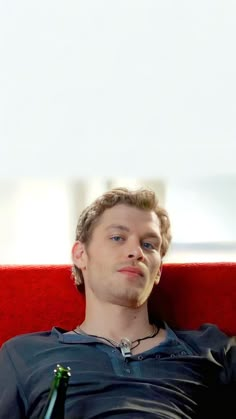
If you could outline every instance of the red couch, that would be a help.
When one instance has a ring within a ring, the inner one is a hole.
[[[57,266],[0,266],[0,346],[5,340],[18,334],[50,329],[54,325],[69,329],[73,328],[83,320],[85,304],[83,295],[76,290],[71,275],[71,266],[59,265]],[[164,265],[160,283],[154,290],[151,296],[149,307],[151,315],[156,318],[162,317],[173,327],[180,329],[196,329],[203,323],[212,323],[216,324],[229,335],[236,335],[236,263],[203,263],[201,264],[168,264]]]

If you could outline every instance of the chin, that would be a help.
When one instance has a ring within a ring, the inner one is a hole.
[[[139,297],[141,296],[127,296],[127,295],[120,298],[119,304],[125,307],[136,308],[138,308],[142,306],[146,301],[146,299],[142,298]]]

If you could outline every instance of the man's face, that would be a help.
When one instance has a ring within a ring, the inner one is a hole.
[[[89,244],[86,246],[79,242],[74,245],[73,252],[73,259],[76,266],[82,270],[84,277],[86,296],[90,298],[95,298],[101,301],[128,307],[139,307],[146,301],[152,290],[154,283],[160,281],[157,277],[161,266],[161,258],[160,254],[161,238],[159,220],[156,214],[152,211],[141,210],[131,206],[120,204],[104,211],[93,231]]]

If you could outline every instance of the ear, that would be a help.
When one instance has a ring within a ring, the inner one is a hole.
[[[154,281],[155,285],[159,285],[158,284],[160,281],[160,279],[162,271],[162,263],[161,263],[158,271],[156,275],[155,282]]]
[[[85,246],[82,242],[78,241],[76,241],[73,246],[72,249],[72,258],[73,262],[78,268],[82,270],[82,271],[86,269],[87,263],[87,255],[86,251]]]

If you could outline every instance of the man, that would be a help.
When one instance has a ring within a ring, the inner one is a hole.
[[[124,188],[108,191],[83,211],[78,223],[75,243],[72,250],[73,270],[77,287],[86,293],[86,313],[83,323],[70,332],[55,328],[50,331],[19,336],[8,341],[2,348],[0,358],[0,418],[18,419],[23,418],[39,418],[46,401],[51,381],[51,373],[57,363],[71,367],[71,377],[68,389],[65,410],[67,419],[86,418],[196,418],[235,417],[235,410],[230,417],[236,386],[236,342],[225,335],[214,326],[205,325],[198,331],[172,331],[164,321],[157,324],[150,323],[148,312],[148,298],[154,286],[158,286],[161,274],[162,260],[167,251],[171,239],[168,213],[160,207],[154,193],[148,190],[130,191]]]

